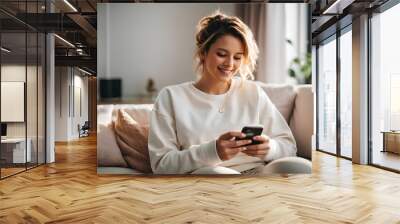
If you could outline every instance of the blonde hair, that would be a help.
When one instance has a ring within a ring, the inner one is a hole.
[[[245,79],[254,79],[253,73],[255,69],[259,51],[252,32],[247,25],[238,18],[234,16],[229,16],[224,14],[217,10],[214,14],[202,18],[197,25],[196,42],[197,49],[194,56],[197,62],[196,71],[203,69],[204,62],[203,60],[212,45],[221,37],[225,35],[231,35],[239,39],[244,46],[244,60],[239,70],[240,75]]]

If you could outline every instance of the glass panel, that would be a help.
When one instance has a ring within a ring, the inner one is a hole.
[[[2,138],[1,143],[2,171],[1,169],[2,177],[4,177],[25,170],[25,163],[27,158],[29,159],[30,151],[26,152],[26,136],[25,109],[26,70],[26,34],[21,32],[22,33],[1,33],[1,44],[3,48],[8,50],[1,50],[1,123],[6,125],[6,132]]]
[[[38,98],[37,93],[37,76],[38,70],[37,66],[38,60],[38,52],[37,45],[38,37],[36,32],[28,32],[27,35],[28,51],[27,60],[27,92],[26,96],[27,106],[27,141],[31,152],[30,157],[27,164],[29,168],[37,165],[37,152],[38,148],[37,139],[37,120],[37,103],[38,105],[37,98]]]
[[[45,62],[46,58],[45,49],[45,35],[40,33],[38,36],[38,44],[39,42],[38,49],[38,163],[41,164],[45,163]]]
[[[0,146],[0,177],[2,178],[34,166],[45,161],[45,102],[45,76],[44,72],[45,58],[45,34],[39,34],[23,23],[16,20],[1,12],[0,11],[1,51],[1,91],[2,95],[0,108],[2,116],[2,142]],[[45,0],[39,1],[1,1],[0,6],[8,11],[12,12],[17,17],[25,17],[25,12],[30,13],[41,13],[45,12]],[[28,14],[28,20],[34,24],[36,23],[35,18]]]
[[[336,154],[336,41],[335,39],[323,45],[318,48],[318,148],[321,150]]]
[[[398,52],[400,52],[400,33],[393,27],[397,27],[400,20],[400,3],[392,8],[380,14],[374,15],[371,20],[372,30],[372,78],[371,82],[372,88],[372,98],[371,102],[372,106],[371,116],[372,124],[372,163],[393,169],[400,170],[400,105],[399,101],[400,89],[400,64],[398,61]]]
[[[352,34],[351,30],[340,37],[340,66],[341,70],[340,75],[340,108],[341,130],[341,155],[347,157],[352,158]]]
[[[32,167],[37,166],[38,149],[37,136],[38,129],[37,118],[37,109],[38,99],[37,89],[38,91],[37,82],[37,76],[38,70],[37,66],[38,60],[38,39],[37,32],[32,30],[28,30],[27,37],[28,60],[27,63],[27,109],[27,142],[30,142],[31,152],[31,158],[29,163],[27,164],[28,168]],[[31,14],[33,13],[37,13],[39,10],[37,1],[33,1],[31,2],[27,2],[27,8],[26,12]],[[34,24],[38,23],[37,18],[39,17],[34,17],[29,19]]]

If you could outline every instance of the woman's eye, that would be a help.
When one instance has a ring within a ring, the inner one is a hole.
[[[227,55],[221,53],[217,53],[218,56],[223,57]]]
[[[241,60],[241,58],[239,57],[237,58],[233,58],[236,60]]]

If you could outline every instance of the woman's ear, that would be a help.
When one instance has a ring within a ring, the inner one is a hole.
[[[205,63],[205,54],[203,54],[205,53],[201,54],[199,58],[200,62],[201,63],[199,63],[202,68],[204,69]]]
[[[200,63],[203,64],[205,60],[205,53],[204,52],[199,55]]]

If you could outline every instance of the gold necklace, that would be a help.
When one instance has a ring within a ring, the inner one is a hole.
[[[233,81],[231,79],[231,81],[228,88],[227,92],[225,94],[224,99],[221,105],[219,106],[218,111],[220,113],[224,113],[225,111],[225,107],[228,97],[229,91],[234,87],[230,85],[233,85]],[[194,87],[200,90],[202,89],[198,87],[197,87],[195,83],[194,86]]]
[[[225,108],[229,93],[230,93],[231,89],[232,87],[233,89],[233,81],[231,80],[228,90],[225,95],[223,102],[220,106],[218,111],[219,113],[223,113],[225,112]]]

